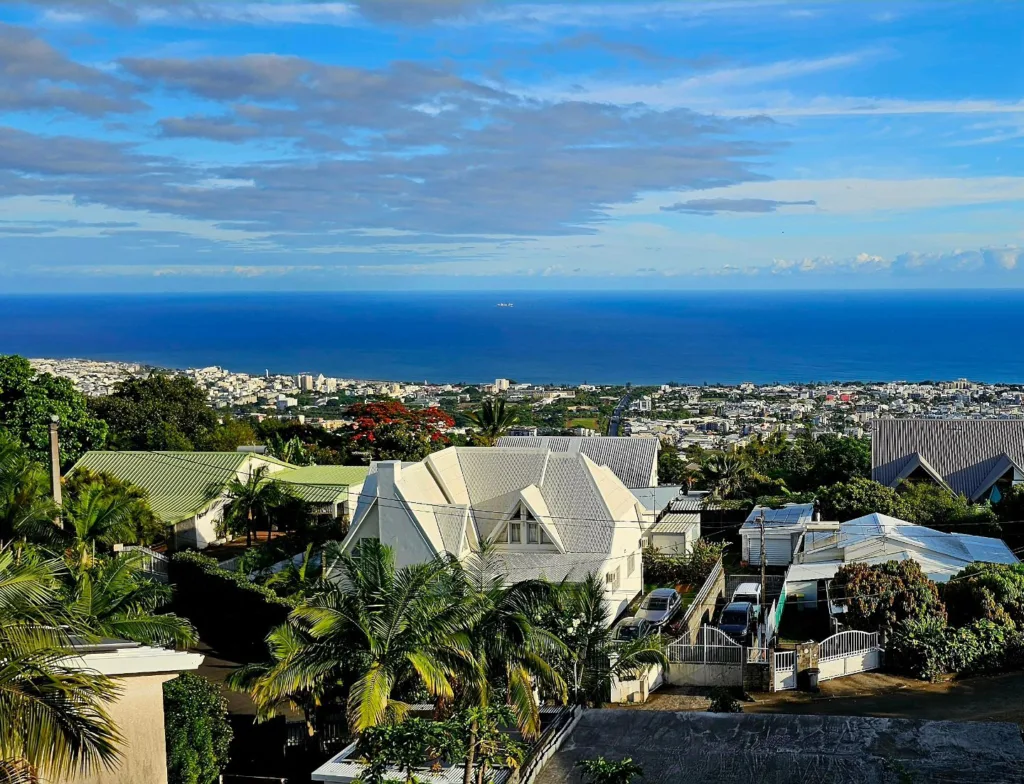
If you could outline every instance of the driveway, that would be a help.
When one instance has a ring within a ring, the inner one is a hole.
[[[1024,726],[1024,673],[1014,673],[933,684],[906,678],[873,672],[840,678],[823,683],[821,693],[816,695],[793,691],[754,695],[754,702],[743,702],[744,712],[862,716],[963,721],[1005,721]],[[684,687],[671,687],[657,691],[644,705],[615,707],[637,710],[670,711],[704,711],[710,705],[706,690]]]

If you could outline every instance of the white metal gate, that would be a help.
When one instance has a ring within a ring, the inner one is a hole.
[[[773,689],[776,691],[795,689],[797,685],[796,668],[796,650],[792,651],[780,651],[774,653]]]
[[[818,644],[819,681],[821,681],[880,668],[882,663],[882,650],[879,645],[879,636],[877,632],[873,633],[852,630],[837,633]]]
[[[743,664],[746,657],[745,648],[719,629],[708,626],[701,626],[693,640],[688,632],[667,647],[670,664],[668,681],[676,685],[690,685],[711,686],[715,685],[738,686],[743,685]]]

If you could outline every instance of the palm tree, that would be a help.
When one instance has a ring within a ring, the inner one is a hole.
[[[61,613],[57,598],[58,577],[62,567],[59,561],[42,559],[27,548],[8,546],[0,547],[0,728],[0,781],[36,782],[42,779],[61,780],[89,774],[99,767],[111,768],[118,762],[120,737],[103,704],[118,694],[113,681],[97,673],[78,670],[69,665],[70,647],[68,617]]]
[[[289,560],[283,569],[270,575],[264,584],[274,589],[281,595],[288,597],[304,597],[309,595],[319,586],[322,575],[322,560],[319,555],[313,555],[314,543],[309,543],[297,562],[295,559]]]
[[[254,532],[259,525],[266,525],[269,539],[275,513],[287,504],[291,497],[281,484],[269,478],[269,467],[264,464],[251,471],[244,481],[235,476],[222,492],[220,486],[211,488],[210,497],[220,497],[225,494],[229,504],[223,521],[229,530],[234,532],[245,530],[247,546],[251,546]]]
[[[551,622],[565,647],[565,652],[557,666],[567,684],[569,700],[578,705],[601,703],[611,678],[635,679],[651,666],[657,665],[668,666],[664,640],[658,635],[651,635],[626,642],[614,643],[610,626],[611,619],[605,599],[605,586],[597,575],[591,574],[580,583],[564,583],[559,585],[554,597]]]
[[[102,637],[121,638],[152,645],[184,647],[196,642],[196,632],[188,621],[173,614],[157,614],[157,610],[170,602],[171,587],[143,577],[141,573],[143,556],[138,553],[124,553],[83,568],[75,568],[61,598],[62,602],[77,626],[88,629]]]
[[[33,541],[51,541],[57,536],[58,530],[54,523],[59,511],[52,501],[48,474],[39,464],[31,460],[27,452],[18,441],[0,430],[0,543],[10,542],[17,538],[27,538]]]
[[[63,532],[68,548],[74,553],[81,564],[86,566],[94,560],[98,548],[108,552],[115,544],[136,542],[138,538],[138,517],[140,500],[135,494],[123,491],[99,481],[90,481],[79,486],[75,492],[69,494],[62,510]]]
[[[266,713],[284,701],[317,703],[327,691],[348,689],[347,710],[351,731],[358,732],[389,719],[401,720],[409,707],[397,697],[404,690],[423,686],[434,698],[449,701],[454,697],[453,678],[472,659],[468,629],[480,612],[461,572],[450,560],[440,559],[396,569],[393,549],[372,540],[364,540],[355,553],[338,556],[331,582],[290,613],[287,631],[279,629],[268,638],[276,659],[258,673],[246,668],[231,681],[237,687],[247,688],[259,708]]]
[[[506,407],[506,401],[499,398],[496,402],[490,399],[483,402],[481,411],[470,413],[469,417],[478,428],[476,435],[478,441],[485,446],[493,446],[501,436],[517,423],[518,416],[514,409]]]
[[[536,737],[540,729],[540,715],[535,692],[535,685],[544,684],[564,700],[566,691],[564,681],[551,664],[549,658],[564,653],[564,645],[553,635],[533,622],[551,596],[553,587],[544,581],[526,581],[506,586],[502,577],[492,574],[486,549],[467,574],[474,591],[479,613],[469,633],[472,657],[469,662],[474,671],[465,681],[468,700],[474,708],[487,709],[496,690],[503,688],[506,702],[521,732],[527,737]],[[470,784],[477,750],[477,721],[475,717],[469,727],[468,750],[464,770],[464,784]]]
[[[750,471],[748,466],[741,456],[735,453],[718,452],[708,457],[702,465],[701,470],[707,481],[710,492],[709,496],[719,501],[732,498],[740,492],[744,481],[749,476]]]

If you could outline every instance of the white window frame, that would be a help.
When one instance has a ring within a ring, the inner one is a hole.
[[[521,544],[522,538],[522,522],[515,520],[509,522],[507,533],[507,544]],[[513,537],[513,530],[515,533],[515,537]]]

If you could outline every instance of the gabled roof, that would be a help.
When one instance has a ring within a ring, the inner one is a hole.
[[[919,470],[923,471],[929,475],[934,482],[948,489],[949,488],[944,479],[919,452],[915,452],[895,477],[894,486],[897,485],[913,476],[913,474]]]
[[[970,500],[977,501],[981,498],[1004,476],[1011,471],[1015,471],[1024,474],[1024,470],[1019,463],[1004,453],[996,462],[991,471],[976,489]]]
[[[953,492],[971,498],[978,498],[991,487],[993,475],[999,465],[1008,465],[1006,461],[1018,466],[1024,465],[1024,420],[983,420],[883,419],[873,421],[872,442],[872,478],[883,484],[895,487],[908,463],[917,455],[930,466]],[[1006,471],[994,474],[996,479]]]
[[[548,437],[506,436],[498,440],[497,447],[528,448],[549,450],[553,453],[582,453],[598,464],[608,466],[627,488],[645,488],[652,486],[652,479],[656,480],[657,461],[660,442],[655,438],[609,437],[582,437],[552,436]]]
[[[451,447],[428,456],[421,463],[403,465],[394,484],[398,497],[435,551],[464,557],[466,537],[472,550],[502,530],[512,514],[524,505],[543,527],[557,552],[507,550],[500,548],[487,554],[510,580],[544,576],[550,580],[574,579],[595,569],[610,555],[615,527],[635,523],[638,538],[645,509],[611,471],[580,453],[555,453],[541,449]],[[369,498],[378,494],[378,473],[374,465],[368,475],[353,523],[353,533],[371,506]]]
[[[844,548],[848,560],[866,561],[884,556],[895,557],[901,546],[920,552],[927,552],[933,560],[947,563],[955,572],[961,567],[976,561],[996,563],[1018,563],[1017,559],[1003,541],[995,538],[943,532],[877,513],[874,513],[840,524],[839,547]]]
[[[162,522],[172,524],[193,516],[210,505],[209,488],[216,484],[225,485],[234,478],[253,455],[239,452],[196,452],[90,451],[83,455],[71,471],[83,469],[110,474],[147,492],[150,508]]]

